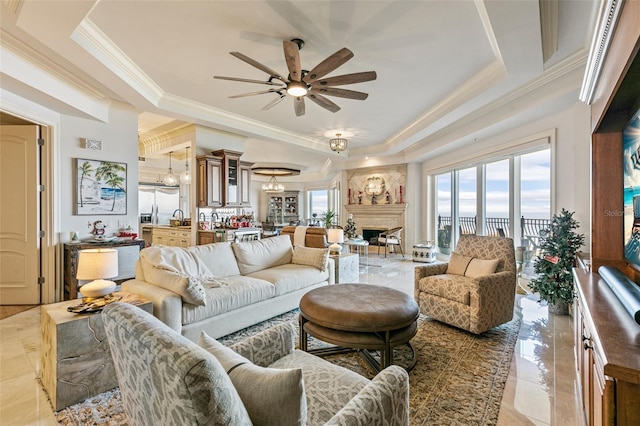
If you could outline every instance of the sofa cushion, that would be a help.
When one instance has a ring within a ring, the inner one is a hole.
[[[307,408],[302,368],[284,369],[268,368],[257,366],[247,359],[209,336],[203,331],[200,335],[198,344],[214,356],[222,365],[226,371],[245,406],[254,426],[291,425],[302,425],[306,424]]]
[[[231,244],[241,274],[246,275],[256,271],[281,265],[291,263],[292,255],[292,246],[289,236],[277,236],[254,241]]]
[[[421,278],[418,282],[418,287],[420,291],[465,305],[470,305],[470,290],[473,279],[472,278],[454,274],[443,274],[431,276]]]
[[[278,296],[321,283],[329,280],[328,270],[322,271],[314,267],[301,265],[289,264],[279,266],[259,271],[252,273],[246,276],[253,278],[267,281],[274,285],[275,289],[275,295]]]
[[[161,287],[179,294],[184,302],[196,305],[205,305],[206,301],[203,284],[216,285],[213,275],[205,265],[196,261],[190,252],[183,248],[175,247],[158,246],[146,248],[140,252],[140,264],[146,281],[157,286]]]
[[[500,262],[500,259],[496,259],[488,260],[483,259],[473,258],[469,264],[465,273],[465,276],[475,278],[482,276],[489,275],[495,273],[498,266]]]
[[[311,248],[300,246],[296,246],[293,251],[292,262],[294,264],[301,265],[312,266],[324,272],[327,268],[329,254],[329,249]]]
[[[188,249],[197,261],[203,263],[208,269],[214,277],[223,277],[235,275],[239,275],[240,273],[230,241],[219,243],[200,245],[189,247]]]
[[[451,254],[446,273],[464,276],[468,266],[472,259],[471,257],[467,256],[461,254],[456,252],[452,252]]]
[[[216,288],[205,288],[206,306],[198,306],[187,304],[183,304],[182,309],[182,325],[190,324],[255,303],[274,297],[276,293],[274,285],[266,281],[244,276],[238,275],[224,278],[228,285]]]
[[[324,424],[340,410],[362,389],[369,383],[368,379],[343,367],[338,366],[318,357],[299,350],[281,358],[269,366],[273,368],[302,368],[307,404],[307,425],[319,425]]]

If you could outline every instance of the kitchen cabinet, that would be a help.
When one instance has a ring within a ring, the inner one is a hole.
[[[269,218],[278,223],[284,223],[297,222],[299,219],[299,191],[286,191],[281,194],[275,195],[271,195],[269,201]]]
[[[254,163],[240,161],[241,152],[227,150],[217,150],[208,155],[196,157],[198,162],[198,207],[251,207],[250,197],[251,187],[251,167]]]
[[[197,185],[198,207],[219,207],[223,206],[223,187],[222,183],[223,161],[222,157],[210,156],[196,156],[198,166],[197,171]]]
[[[191,229],[182,228],[174,227],[176,228],[166,227],[154,227],[152,231],[152,245],[160,245],[180,247],[187,247],[191,246]]]

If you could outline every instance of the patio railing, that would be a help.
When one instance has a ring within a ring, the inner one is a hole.
[[[530,246],[534,250],[538,248],[542,240],[546,237],[551,221],[548,219],[541,219],[525,218],[524,215],[521,219],[521,240],[523,246]],[[509,237],[510,233],[509,218],[489,217],[486,220],[486,235],[493,236]],[[477,216],[471,217],[459,217],[458,222],[460,230],[460,235],[477,233]],[[450,232],[452,221],[451,216],[438,216],[438,230]]]

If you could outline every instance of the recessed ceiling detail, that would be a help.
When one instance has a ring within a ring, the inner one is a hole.
[[[267,110],[278,104],[288,95],[294,97],[294,110],[297,117],[305,114],[305,106],[304,99],[307,98],[323,108],[334,113],[340,110],[339,106],[324,96],[339,97],[358,100],[364,100],[368,97],[367,93],[346,89],[337,88],[333,86],[354,84],[374,80],[378,77],[375,71],[362,72],[347,74],[326,78],[322,78],[350,60],[355,55],[348,48],[343,48],[328,57],[309,71],[302,69],[299,51],[304,45],[304,41],[296,38],[290,41],[283,41],[284,54],[289,73],[286,78],[272,69],[239,52],[230,52],[231,55],[270,75],[266,81],[236,77],[213,76],[217,79],[276,86],[266,90],[229,96],[229,98],[237,98],[265,94],[274,94],[278,95],[261,109]]]

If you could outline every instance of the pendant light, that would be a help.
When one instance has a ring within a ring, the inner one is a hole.
[[[337,133],[335,138],[331,139],[330,142],[330,148],[334,151],[339,153],[346,150],[347,148],[347,143],[348,143],[347,139],[341,137],[341,133]]]
[[[172,156],[172,152],[173,151],[169,152],[169,167],[167,175],[164,176],[163,181],[167,186],[177,186],[178,182],[178,178],[173,174],[172,169],[171,160]]]
[[[262,185],[262,190],[266,193],[280,193],[284,192],[284,185],[278,183],[275,177],[275,175],[272,175],[272,176],[268,182],[268,183]]]
[[[191,177],[189,169],[189,147],[187,147],[186,150],[185,170],[181,173],[180,178],[180,182],[184,184],[190,184],[191,182]]]

